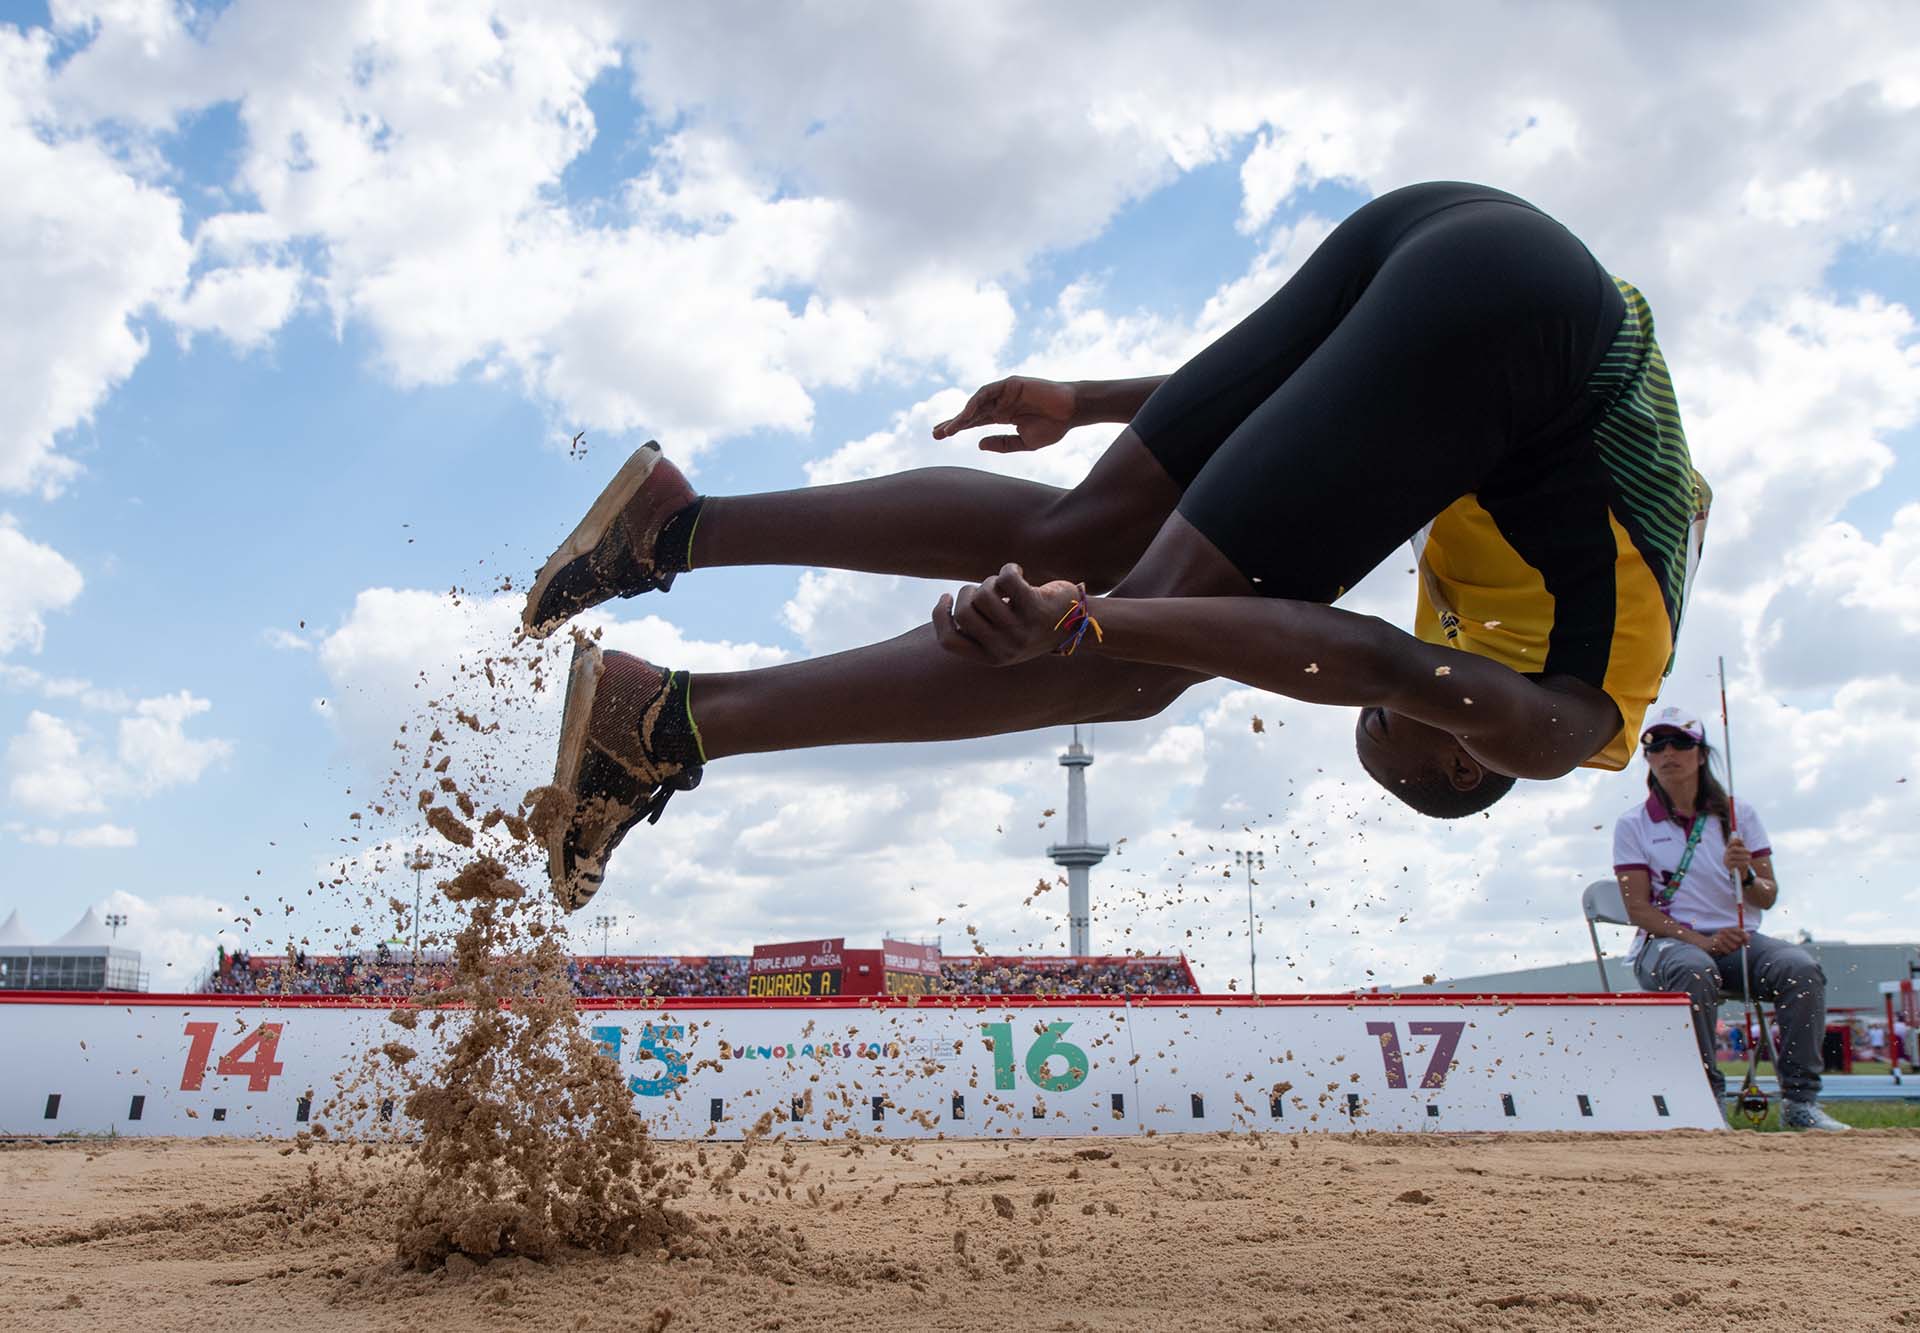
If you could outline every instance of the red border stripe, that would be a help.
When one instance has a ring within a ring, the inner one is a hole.
[[[1561,1005],[1619,1006],[1688,1004],[1684,993],[1436,993],[1400,994],[1334,992],[1266,995],[1005,995],[849,996],[777,998],[722,996],[656,997],[581,997],[581,1008],[618,1010],[701,1009],[731,1010],[797,1008],[857,1009],[873,1008],[1113,1007],[1128,1004],[1138,1007],[1211,1008],[1439,1005],[1522,1007]],[[137,1006],[350,1009],[389,1009],[431,996],[290,995],[0,991],[0,1004],[54,1004],[111,1007]]]

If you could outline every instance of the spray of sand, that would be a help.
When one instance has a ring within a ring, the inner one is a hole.
[[[497,859],[482,854],[439,888],[469,915],[453,940],[453,984],[422,1009],[396,1010],[395,1025],[412,1033],[422,1024],[446,1037],[443,1056],[416,1074],[412,1048],[398,1039],[386,1053],[409,1083],[403,1109],[419,1131],[416,1166],[398,1217],[397,1246],[401,1260],[421,1269],[439,1266],[456,1254],[481,1262],[507,1254],[547,1260],[570,1250],[616,1253],[662,1249],[690,1226],[670,1202],[685,1191],[684,1179],[657,1162],[624,1076],[580,1023],[558,933],[533,917],[526,891]]]

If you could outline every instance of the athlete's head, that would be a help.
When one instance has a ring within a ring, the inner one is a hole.
[[[1356,725],[1356,749],[1362,766],[1380,785],[1420,813],[1437,818],[1460,818],[1489,808],[1512,788],[1515,778],[1489,770],[1465,750],[1451,733],[1382,708],[1363,708]]]

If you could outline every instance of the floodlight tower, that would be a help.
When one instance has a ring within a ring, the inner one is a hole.
[[[1084,770],[1093,763],[1093,756],[1081,745],[1080,728],[1075,725],[1069,749],[1059,757],[1059,763],[1068,770],[1067,841],[1047,847],[1047,855],[1055,864],[1067,869],[1069,889],[1070,952],[1077,957],[1091,954],[1090,921],[1089,869],[1104,859],[1110,849],[1107,844],[1093,844],[1088,841],[1088,819]]]
[[[408,868],[414,869],[416,873],[416,890],[412,922],[412,940],[410,961],[416,969],[419,964],[420,940],[420,921],[423,871],[434,866],[431,854],[422,846],[417,846],[407,864]]]

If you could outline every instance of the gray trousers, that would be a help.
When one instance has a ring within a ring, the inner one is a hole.
[[[1776,1004],[1780,1031],[1777,1072],[1782,1095],[1788,1101],[1809,1102],[1816,1100],[1821,1087],[1826,1010],[1825,975],[1816,961],[1801,947],[1757,932],[1747,946],[1755,999]],[[1670,939],[1649,941],[1634,964],[1635,977],[1646,991],[1687,993],[1691,1000],[1696,1037],[1709,1080],[1716,1095],[1724,1096],[1726,1079],[1716,1063],[1714,1030],[1717,1010],[1723,997],[1742,997],[1742,970],[1739,950],[1716,959],[1696,946]]]

